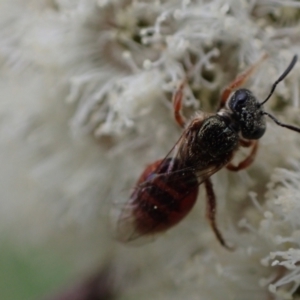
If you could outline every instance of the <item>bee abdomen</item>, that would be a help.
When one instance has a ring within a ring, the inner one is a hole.
[[[179,172],[160,174],[159,168],[148,172],[148,174],[143,174],[144,177],[151,178],[151,180],[142,183],[143,187],[141,187],[133,194],[131,199],[134,209],[135,222],[137,230],[142,234],[149,234],[167,230],[182,220],[192,208],[197,198],[198,192],[198,182],[194,172]]]

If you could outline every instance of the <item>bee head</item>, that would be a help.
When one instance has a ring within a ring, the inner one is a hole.
[[[248,139],[255,140],[261,138],[265,132],[266,128],[266,122],[263,113],[262,107],[258,101],[250,91],[246,89],[237,89],[231,97],[228,102],[228,106],[232,112],[234,118],[237,122],[240,128],[241,132],[243,138]]]

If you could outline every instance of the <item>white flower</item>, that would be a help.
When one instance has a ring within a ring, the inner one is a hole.
[[[1,171],[0,232],[2,237],[9,237],[10,246],[29,252],[31,248],[48,249],[69,265],[75,274],[91,273],[96,264],[101,264],[111,259],[121,275],[116,280],[121,286],[121,299],[269,299],[287,299],[299,288],[299,224],[300,206],[299,192],[300,168],[298,163],[289,163],[298,159],[300,135],[269,122],[267,131],[261,142],[257,159],[249,170],[234,175],[221,170],[213,179],[218,199],[218,222],[226,239],[235,245],[235,252],[227,252],[218,245],[204,217],[204,194],[200,195],[198,203],[188,218],[156,242],[137,249],[126,248],[113,241],[109,226],[109,210],[112,204],[122,205],[128,198],[131,188],[146,165],[166,155],[180,135],[180,131],[172,118],[171,95],[183,81],[187,82],[184,91],[184,113],[190,117],[196,109],[215,111],[220,92],[236,75],[267,53],[268,57],[247,85],[260,100],[265,98],[274,82],[286,67],[294,54],[300,54],[298,1],[245,1],[235,0],[187,1],[63,0],[49,1],[3,0],[0,5],[0,133]],[[279,85],[273,97],[266,105],[266,109],[286,122],[299,124],[299,90],[300,68],[299,62],[286,80]],[[41,250],[43,257],[48,256]]]

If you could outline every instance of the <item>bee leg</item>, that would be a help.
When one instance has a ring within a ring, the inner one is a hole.
[[[240,138],[239,142],[241,146],[247,148],[253,145],[253,140],[248,140]]]
[[[231,163],[229,163],[226,167],[228,170],[233,171],[239,171],[246,168],[253,163],[254,160],[258,149],[258,141],[245,141],[241,140],[241,145],[244,147],[252,147],[250,154],[242,161],[237,165],[236,166]]]
[[[238,75],[223,91],[221,95],[221,99],[220,103],[219,108],[220,109],[224,107],[227,100],[229,96],[232,92],[233,91],[245,83],[250,77],[263,60],[267,58],[268,54],[264,54],[258,61],[251,66],[243,73]]]
[[[184,87],[186,83],[184,80],[180,85],[178,89],[174,92],[172,101],[173,103],[174,115],[176,122],[180,125],[178,126],[184,127],[186,122],[186,121],[181,111],[182,105],[183,93]]]
[[[227,245],[222,235],[217,226],[215,218],[216,214],[216,199],[212,183],[210,179],[206,179],[204,182],[205,187],[207,196],[206,203],[207,206],[206,211],[206,216],[210,223],[210,225],[216,237],[222,246],[229,250],[234,250],[233,248]]]

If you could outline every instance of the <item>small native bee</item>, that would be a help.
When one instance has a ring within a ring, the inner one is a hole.
[[[206,202],[207,208],[206,215],[212,229],[221,245],[230,249],[218,228],[215,220],[216,210],[216,198],[210,177],[224,167],[231,171],[237,171],[247,168],[254,160],[258,147],[258,141],[264,134],[266,130],[266,123],[265,116],[269,117],[278,125],[300,133],[300,128],[282,123],[272,115],[264,111],[263,106],[269,99],[273,93],[278,83],[284,79],[296,64],[297,56],[295,55],[287,68],[273,85],[269,94],[264,101],[259,102],[249,89],[236,89],[244,84],[265,56],[259,61],[241,74],[230,84],[223,91],[218,111],[214,114],[199,112],[187,123],[181,112],[184,84],[183,82],[173,96],[174,117],[178,124],[185,129],[179,139],[166,158],[158,160],[147,166],[141,175],[127,203],[123,206],[117,221],[117,238],[123,242],[129,242],[143,236],[150,236],[167,230],[181,221],[191,210],[197,199],[199,186],[203,183],[206,190]],[[250,153],[246,158],[236,165],[231,162],[239,147],[250,147]]]

